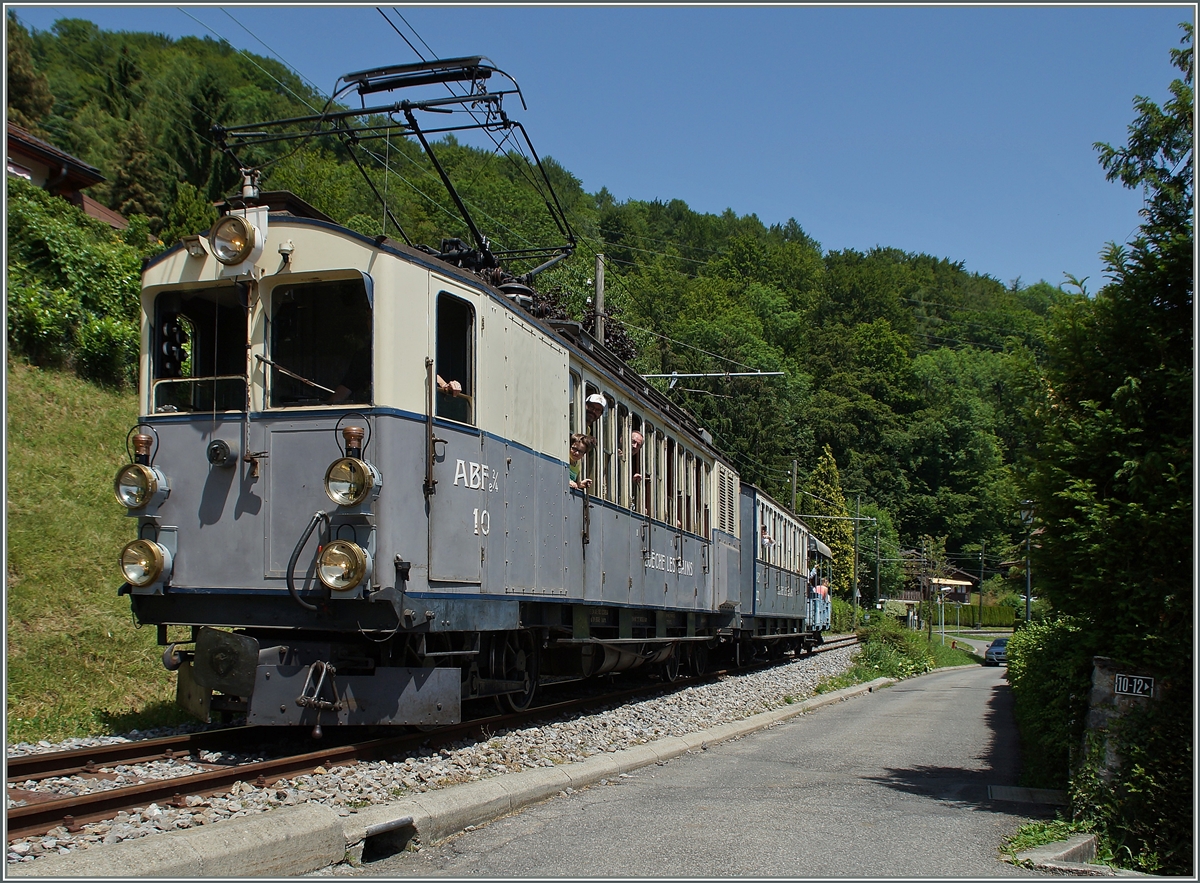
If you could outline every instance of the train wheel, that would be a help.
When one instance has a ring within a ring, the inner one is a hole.
[[[680,673],[680,659],[677,651],[671,653],[671,656],[661,664],[661,674],[664,682],[669,683],[673,683],[678,680]]]
[[[530,707],[535,694],[538,681],[538,663],[537,642],[533,632],[528,629],[496,635],[493,641],[491,665],[494,677],[504,680],[523,681],[525,685],[523,691],[497,696],[497,703],[502,712],[520,712]]]
[[[706,673],[708,666],[708,647],[703,644],[697,644],[692,646],[689,656],[690,667],[692,674],[698,677],[702,676]]]

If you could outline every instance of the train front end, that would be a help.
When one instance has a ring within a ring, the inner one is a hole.
[[[405,609],[403,596],[414,548],[424,546],[421,475],[424,423],[419,414],[377,407],[376,395],[422,400],[422,377],[412,378],[403,393],[394,388],[391,348],[374,346],[374,330],[382,323],[412,325],[411,348],[423,348],[428,272],[403,260],[382,260],[378,243],[334,225],[298,202],[274,206],[247,175],[241,200],[232,200],[207,236],[191,236],[147,265],[143,274],[139,420],[126,438],[128,461],[114,477],[114,494],[134,524],[134,538],[119,552],[119,569],[137,622],[156,626],[166,668],[178,671],[178,703],[203,720],[244,715],[248,723],[261,725],[446,724],[461,720],[461,669],[412,656],[409,636],[420,632],[421,616]],[[387,287],[389,298],[378,298],[375,287]]]

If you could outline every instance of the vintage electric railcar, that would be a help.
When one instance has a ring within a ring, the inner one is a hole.
[[[462,248],[423,249],[339,227],[290,194],[259,192],[251,171],[208,235],[190,236],[143,268],[139,424],[129,432],[130,463],[119,471],[113,488],[137,527],[119,557],[136,621],[157,626],[166,667],[178,670],[178,702],[205,720],[219,710],[263,725],[441,724],[459,721],[463,701],[491,697],[512,709],[528,705],[539,685],[653,665],[669,680],[684,666],[702,672],[712,651],[729,651],[737,659],[810,649],[829,625],[829,601],[813,589],[829,569],[829,550],[780,505],[740,480],[703,429],[575,323],[543,320],[531,314],[528,285],[490,266],[471,266]],[[598,440],[580,466],[588,488],[570,486],[568,440],[577,431]],[[190,640],[168,643],[170,626],[190,626]],[[607,407],[593,420],[584,401],[598,394]]]

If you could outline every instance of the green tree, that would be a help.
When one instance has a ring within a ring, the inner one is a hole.
[[[9,10],[7,25],[7,108],[10,121],[41,135],[40,122],[53,109],[54,99],[47,77],[37,69],[31,53],[32,45],[30,35],[16,18],[13,12]]]
[[[150,146],[140,124],[135,120],[128,125],[125,138],[119,147],[118,162],[112,183],[112,198],[118,211],[127,217],[137,214],[143,215],[149,219],[152,232],[161,227],[163,211],[160,195],[163,188],[153,175]]]
[[[1140,870],[1169,874],[1193,873],[1193,747],[1190,735],[1194,720],[1193,623],[1193,290],[1194,286],[1192,26],[1185,24],[1184,49],[1172,51],[1172,61],[1184,75],[1170,84],[1171,99],[1161,108],[1144,96],[1135,100],[1136,115],[1125,146],[1096,145],[1109,178],[1147,194],[1140,231],[1128,247],[1110,244],[1104,253],[1110,282],[1092,299],[1080,296],[1052,310],[1045,374],[1045,393],[1035,417],[1037,453],[1029,484],[1043,530],[1033,561],[1041,592],[1078,624],[1081,644],[1125,664],[1157,672],[1160,693],[1148,707],[1109,729],[1123,762],[1110,777],[1097,777],[1092,761],[1074,772],[1072,792],[1074,810],[1106,835],[1115,853],[1135,857]],[[1038,700],[1017,691],[1017,705]],[[1074,681],[1085,682],[1086,671],[1076,671]]]
[[[829,546],[834,556],[834,576],[830,589],[845,600],[852,599],[853,530],[842,489],[837,463],[830,448],[826,444],[816,465],[805,482],[803,489],[804,501],[800,506],[804,514],[822,516],[808,521],[810,529]]]
[[[1115,650],[1131,662],[1177,665],[1191,658],[1192,634],[1193,269],[1191,27],[1187,27],[1186,48],[1172,54],[1185,78],[1171,83],[1172,100],[1161,109],[1145,98],[1137,99],[1138,117],[1130,127],[1130,144],[1118,149],[1101,144],[1101,159],[1111,179],[1146,190],[1148,197],[1140,232],[1128,249],[1110,244],[1105,259],[1112,281],[1092,299],[1080,297],[1053,311],[1045,379],[1045,398],[1036,419],[1041,435],[1031,483],[1044,533],[1034,563],[1055,606],[1108,636]]]
[[[159,234],[160,238],[165,245],[169,246],[182,237],[206,232],[217,219],[218,213],[214,207],[197,188],[185,181],[176,182],[174,196],[167,211],[163,226]]]

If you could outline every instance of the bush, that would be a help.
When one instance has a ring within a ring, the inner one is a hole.
[[[82,322],[77,330],[75,350],[76,371],[81,377],[106,385],[119,388],[135,385],[140,343],[139,327],[133,322],[109,317],[99,318],[92,316]]]
[[[1083,631],[1073,619],[1062,618],[1054,621],[1027,624],[1015,631],[1007,646],[1007,678],[1014,692],[1014,713],[1022,741],[1022,784],[1032,787],[1065,788],[1069,778],[1074,747],[1081,744],[1090,688],[1092,648],[1084,640]]]
[[[830,632],[836,634],[846,634],[854,631],[855,627],[853,605],[842,599],[834,597],[831,601],[831,617]]]
[[[16,177],[8,177],[8,337],[11,350],[24,356],[38,366],[73,366],[85,377],[121,387],[135,377],[137,362],[137,326],[140,309],[140,272],[142,257],[158,245],[146,240],[144,218],[131,225],[130,237],[139,243],[131,246],[118,232],[88,216],[74,206]]]
[[[1120,766],[1106,777],[1101,774],[1100,765],[1104,752],[1101,733],[1089,733],[1089,754],[1075,771],[1069,784],[1074,820],[1093,828],[1119,865],[1152,874],[1193,875],[1193,710],[1191,681],[1185,677],[1186,683],[1165,682],[1161,698],[1131,711],[1110,726],[1110,745],[1120,759]]]
[[[73,330],[78,323],[82,312],[78,299],[64,289],[49,289],[38,284],[21,265],[10,264],[7,298],[7,328],[9,345],[14,352],[22,353],[35,364],[47,367],[62,367],[70,361],[73,351]]]

